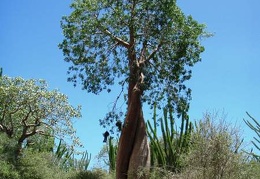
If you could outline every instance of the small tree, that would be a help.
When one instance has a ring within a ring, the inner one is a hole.
[[[62,27],[65,38],[60,47],[63,51],[65,57],[65,61],[73,63],[68,72],[76,72],[67,79],[76,85],[79,78],[83,89],[98,95],[103,90],[111,91],[110,86],[118,81],[123,90],[127,84],[128,89],[126,93],[127,101],[127,112],[124,123],[119,142],[116,166],[117,178],[123,179],[128,177],[130,173],[135,173],[139,167],[150,167],[149,148],[146,132],[146,128],[142,110],[142,106],[145,101],[152,107],[153,103],[157,102],[159,104],[167,100],[169,104],[178,116],[184,114],[186,119],[191,91],[183,83],[191,78],[191,72],[190,67],[200,60],[200,54],[204,49],[200,44],[199,39],[204,33],[204,26],[195,21],[191,16],[186,17],[176,5],[176,0],[132,0],[128,1],[124,0],[120,1],[116,0],[75,0],[72,4],[73,11],[70,15],[63,18],[62,23]],[[109,124],[115,122],[111,116],[108,116],[101,124]],[[112,111],[113,116],[115,111]]]
[[[79,107],[77,108],[72,107],[68,102],[68,97],[56,90],[48,91],[46,82],[42,80],[25,80],[19,77],[15,78],[11,78],[4,76],[0,79],[0,132],[5,133],[10,138],[14,138],[17,142],[17,148],[15,156],[18,157],[23,147],[30,143],[28,139],[38,135],[56,137],[62,139],[69,137],[73,142],[76,145],[80,144],[78,139],[75,134],[72,123],[72,118],[77,118],[81,116]]]

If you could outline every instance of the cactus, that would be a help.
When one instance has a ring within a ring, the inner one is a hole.
[[[62,168],[68,171],[69,170],[75,170],[86,171],[89,165],[91,158],[91,154],[87,154],[89,153],[86,151],[80,154],[82,155],[81,159],[76,159],[74,153],[73,155],[73,151],[68,149],[62,142],[62,140],[60,140],[60,141],[55,152],[54,153],[58,163],[60,166]]]
[[[244,121],[249,128],[257,134],[257,137],[254,137],[254,140],[256,141],[251,141],[257,150],[260,151],[260,123],[253,117],[247,112],[246,112],[249,117],[252,121],[251,123],[249,120],[244,120]],[[250,153],[259,163],[260,161],[260,155],[252,152]]]
[[[91,158],[91,154],[87,154],[89,153],[86,151],[82,153],[82,156],[80,160],[74,158],[74,155],[73,157],[73,161],[74,161],[72,166],[71,167],[77,170],[84,171],[86,171],[88,168]]]
[[[108,143],[108,147],[107,151],[108,149],[109,164],[109,172],[111,172],[115,171],[116,167],[116,160],[117,148],[117,144],[114,145],[113,142],[113,138],[111,137],[109,137]]]
[[[157,128],[156,109],[156,105],[154,106],[153,127],[150,122],[151,121],[147,121],[147,127],[148,131],[147,132],[150,139],[151,145],[151,162],[152,166],[159,166],[171,171],[176,172],[180,171],[182,166],[181,161],[181,156],[189,151],[190,139],[191,132],[193,127],[191,122],[189,122],[189,118],[185,115],[182,115],[181,122],[180,132],[176,129],[174,129],[175,121],[173,114],[173,109],[165,107],[163,110],[163,118],[159,118],[159,122],[162,135],[161,139],[158,138]]]

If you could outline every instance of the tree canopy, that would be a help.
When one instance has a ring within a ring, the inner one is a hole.
[[[205,49],[201,46],[199,38],[206,34],[204,30],[205,26],[197,22],[190,16],[185,16],[177,6],[175,0],[152,1],[148,0],[117,1],[103,0],[99,1],[89,0],[76,0],[71,6],[74,10],[70,16],[65,16],[62,21],[62,26],[65,39],[60,45],[65,57],[65,61],[73,63],[67,72],[72,75],[67,79],[76,85],[79,79],[84,90],[97,94],[103,90],[110,92],[110,86],[117,82],[121,85],[130,78],[129,55],[129,49],[137,58],[135,64],[142,67],[142,72],[144,76],[144,83],[142,88],[145,92],[142,99],[146,101],[151,105],[155,102],[166,100],[180,113],[187,107],[185,103],[190,97],[190,89],[185,87],[184,82],[192,77],[190,67],[200,60],[200,54]]]
[[[66,140],[68,143],[71,139],[71,144],[76,145],[80,144],[79,140],[76,136],[72,123],[73,118],[78,118],[81,116],[80,107],[75,108],[69,104],[67,96],[56,90],[50,91],[48,90],[47,83],[43,80],[25,80],[19,77],[13,78],[5,76],[0,78],[0,132],[5,133],[10,138],[14,138],[18,143],[19,150],[29,138],[33,138],[33,136],[39,135],[50,136]]]

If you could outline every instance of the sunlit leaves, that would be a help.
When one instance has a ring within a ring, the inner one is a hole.
[[[88,92],[97,94],[103,90],[109,91],[110,85],[114,85],[117,77],[120,81],[130,79],[130,56],[134,54],[136,58],[137,63],[144,63],[141,70],[144,75],[144,83],[141,88],[144,92],[143,100],[152,106],[155,102],[159,105],[161,103],[171,104],[177,114],[182,110],[187,111],[189,101],[191,97],[191,90],[185,86],[185,82],[191,78],[191,67],[201,60],[199,55],[205,50],[200,42],[201,38],[208,34],[204,31],[205,26],[197,22],[190,16],[185,16],[176,4],[176,0],[165,0],[159,1],[155,0],[121,1],[102,0],[98,1],[94,0],[76,0],[72,5],[72,14],[64,17],[62,21],[62,27],[65,39],[59,46],[63,51],[66,61],[72,64],[69,70],[70,75],[69,80],[75,85],[81,82],[82,88]]]
[[[4,76],[0,79],[0,132],[4,132],[10,137],[22,140],[36,134],[43,135],[53,135],[58,138],[65,139],[69,139],[77,145],[80,144],[74,130],[72,120],[81,117],[80,106],[76,108],[69,104],[67,96],[56,90],[49,91],[47,84],[44,80],[25,80],[19,77],[15,78],[11,78]]]

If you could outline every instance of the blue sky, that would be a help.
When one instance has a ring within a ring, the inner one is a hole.
[[[252,132],[250,132],[243,122],[243,118],[248,119],[245,112],[247,111],[256,118],[260,118],[260,77],[260,58],[260,18],[260,2],[257,0],[231,0],[227,1],[223,0],[214,1],[200,0],[187,0],[178,2],[185,14],[191,15],[201,23],[205,23],[209,32],[214,33],[214,37],[204,40],[203,43],[206,49],[202,56],[202,62],[198,63],[193,69],[193,77],[187,84],[192,90],[192,97],[190,113],[190,119],[200,119],[205,111],[220,110],[224,110],[228,115],[227,120],[233,123],[237,123],[244,131],[243,135],[248,141],[252,136]],[[71,11],[69,7],[71,1],[67,0],[46,0],[42,1],[32,0],[0,0],[0,65],[4,70],[4,74],[12,77],[20,76],[26,79],[33,78],[44,79],[48,82],[50,89],[60,89],[61,92],[69,96],[69,101],[74,105],[81,104],[83,117],[74,124],[78,134],[86,149],[94,156],[98,153],[103,143],[102,133],[105,130],[99,126],[98,119],[103,118],[106,113],[115,99],[117,94],[103,94],[96,96],[87,93],[78,87],[74,88],[72,84],[66,81],[67,77],[66,73],[69,65],[63,61],[62,53],[57,46],[63,39],[62,31],[60,27],[60,20],[63,15],[68,15]],[[147,112],[144,116],[150,116]],[[92,164],[96,161],[92,160]]]

